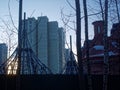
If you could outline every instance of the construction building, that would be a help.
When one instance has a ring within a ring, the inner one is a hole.
[[[26,25],[25,25],[26,27],[28,39],[30,43],[33,50],[38,58],[49,68],[50,68],[53,73],[56,74],[60,73],[64,65],[64,59],[65,61],[64,57],[65,43],[65,36],[63,28],[59,28],[58,26],[58,22],[56,21],[50,21],[50,23],[47,17],[48,16],[40,16],[42,17],[38,17],[37,20],[34,18],[28,18],[26,21]]]

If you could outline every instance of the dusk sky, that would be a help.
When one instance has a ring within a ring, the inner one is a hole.
[[[31,17],[29,16],[33,15],[31,16],[36,18],[42,15],[44,16],[48,16],[48,17],[50,21],[54,21],[58,20],[56,21],[61,22],[61,15],[60,13],[62,8],[64,8],[66,14],[67,11],[68,13],[73,11],[69,6],[66,1],[67,0],[23,0],[23,12],[26,12],[27,13],[27,17]],[[10,4],[11,13],[13,17],[13,19],[15,22],[18,18],[18,0],[10,0]],[[5,18],[7,14],[8,15],[9,15],[8,10],[8,2],[9,0],[1,0],[0,3],[0,16],[1,18]],[[75,0],[70,0],[73,5],[74,7],[74,3],[73,1]],[[61,26],[61,23],[60,24]]]
[[[58,21],[59,27],[63,27],[64,29],[64,26],[61,19],[61,9],[63,9],[63,11],[66,15],[68,14],[69,16],[69,13],[73,13],[75,16],[75,11],[70,7],[66,1],[67,0],[23,0],[23,12],[26,12],[28,18],[29,17],[35,17],[36,19],[40,16],[42,15],[43,16],[47,16],[49,19],[49,21]],[[9,16],[9,13],[8,2],[10,6],[10,10],[11,12],[12,18],[16,27],[17,27],[18,23],[18,8],[19,10],[18,5],[19,5],[18,0],[1,0],[0,3],[0,19],[1,21],[3,20],[11,25],[12,28],[12,24]],[[66,37],[68,41],[69,44],[69,35],[72,35],[73,37],[73,45],[74,43],[73,47],[75,44],[75,31],[71,30],[68,30],[67,33],[67,37]],[[5,43],[9,40],[4,39],[6,40],[4,42],[3,38],[8,38],[3,36],[7,36],[5,35],[0,35],[0,37],[3,37],[0,39],[0,43],[5,42]],[[74,7],[75,5],[74,0],[70,0],[70,2],[73,6]],[[2,23],[4,22],[0,22],[0,26],[6,26]],[[74,19],[75,21],[75,17],[73,17],[72,20]],[[1,34],[4,34],[2,33],[1,32],[0,30],[0,33]],[[3,33],[4,31],[2,30]]]
[[[63,27],[64,29],[64,26],[61,19],[61,10],[62,8],[64,13],[69,15],[71,13],[75,15],[75,12],[68,4],[66,1],[67,0],[23,0],[23,12],[26,12],[28,18],[29,17],[35,17],[37,20],[37,16],[38,17],[42,15],[43,16],[47,16],[49,19],[49,21],[58,21],[59,25],[59,27]],[[5,29],[2,29],[5,25],[1,21],[3,20],[8,23],[9,23],[12,28],[13,26],[10,19],[9,14],[8,2],[9,2],[11,13],[15,26],[17,27],[18,23],[18,4],[19,6],[18,0],[0,0],[0,28],[2,25],[2,27],[0,31],[0,43],[6,42],[5,43],[8,41],[6,39],[7,39],[7,37],[3,37],[7,35],[3,35],[3,30]],[[75,33],[76,35],[75,31],[68,29],[66,35],[67,35],[66,37],[69,44],[69,36],[72,35],[73,43],[73,47],[74,49],[76,45],[75,43],[76,39],[75,38]],[[82,22],[82,43],[84,40],[84,27],[83,29],[84,23],[84,19]],[[89,23],[90,21],[89,27],[92,28],[93,28],[92,24],[91,23],[96,19],[91,19],[90,17]],[[69,0],[69,1],[73,6],[74,8],[75,6],[74,0]],[[93,37],[93,29],[91,29],[90,34],[90,38]],[[72,19],[71,17],[71,21],[75,21],[75,16]],[[75,25],[73,24],[69,24],[73,27]],[[93,2],[90,0],[90,3],[87,4],[91,4]],[[5,38],[6,41],[3,40],[3,38]],[[2,33],[1,32],[2,30]]]

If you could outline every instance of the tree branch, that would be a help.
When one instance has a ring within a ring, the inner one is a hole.
[[[68,1],[70,0],[66,0],[70,7],[75,11],[77,10],[71,5],[72,4]]]
[[[18,30],[14,23],[11,12],[10,5],[10,0],[8,1],[8,5],[9,15],[14,28],[17,30]]]

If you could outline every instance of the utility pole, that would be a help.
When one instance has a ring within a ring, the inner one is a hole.
[[[75,0],[76,10],[76,28],[77,26],[76,35],[76,41],[77,53],[77,57],[79,69],[79,82],[80,90],[85,90],[85,85],[84,81],[83,68],[82,58],[81,45],[81,15],[80,2],[79,0]]]

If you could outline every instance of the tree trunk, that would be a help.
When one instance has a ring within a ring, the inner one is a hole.
[[[117,0],[115,0],[116,8],[118,20],[119,24],[120,22],[120,16],[119,11],[118,4]]]
[[[77,26],[76,35],[76,41],[77,53],[77,57],[79,68],[79,80],[80,86],[80,90],[85,90],[84,78],[83,71],[83,67],[82,58],[81,45],[81,18],[80,20],[81,14],[80,5],[80,1],[79,0],[75,0],[76,10],[76,28]]]
[[[103,79],[103,90],[107,90],[108,82],[108,73],[109,69],[108,56],[109,58],[108,51],[108,39],[107,35],[108,29],[108,0],[105,0],[105,5],[104,18],[104,66]]]
[[[86,55],[87,69],[87,79],[88,87],[87,85],[88,89],[88,90],[92,90],[92,83],[91,70],[89,56],[89,45],[88,32],[88,18],[87,9],[87,5],[86,0],[83,0],[84,16],[86,17],[84,17],[85,27],[85,35],[86,49]]]
[[[21,46],[22,38],[21,40],[22,28],[22,4],[23,0],[19,0],[19,19],[18,32],[18,66],[17,70],[16,83],[16,90],[20,90],[20,78],[21,64]]]

